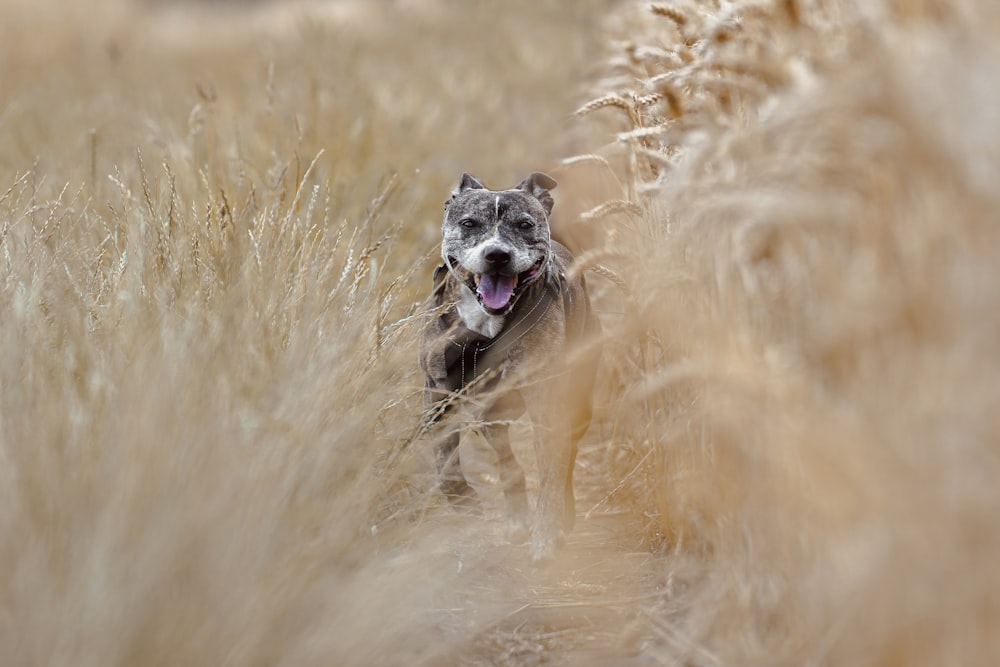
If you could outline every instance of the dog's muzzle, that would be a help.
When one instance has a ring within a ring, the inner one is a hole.
[[[484,309],[491,315],[504,315],[512,309],[522,291],[542,274],[548,257],[539,258],[528,270],[518,273],[508,273],[503,270],[486,272],[477,274],[465,269],[451,256],[445,258],[453,274],[473,292]]]

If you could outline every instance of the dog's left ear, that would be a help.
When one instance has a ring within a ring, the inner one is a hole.
[[[551,213],[554,203],[553,197],[548,193],[557,186],[557,182],[552,178],[546,174],[539,172],[533,172],[515,188],[526,192],[535,197],[542,205],[545,210],[547,215]]]

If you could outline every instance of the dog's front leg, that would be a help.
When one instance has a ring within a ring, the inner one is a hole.
[[[474,489],[469,485],[462,472],[459,454],[460,435],[454,394],[448,388],[446,371],[442,368],[445,354],[432,352],[422,359],[422,366],[426,372],[424,399],[424,431],[431,435],[434,443],[434,452],[440,491],[446,496],[450,503],[456,506],[470,506],[476,504],[477,495]],[[440,360],[436,366],[434,362]]]
[[[470,507],[476,505],[477,493],[468,483],[462,472],[459,454],[460,433],[449,422],[448,426],[453,428],[435,445],[435,456],[439,478],[439,488],[451,504],[458,507]]]
[[[539,499],[537,507],[537,517],[532,538],[532,558],[537,561],[553,557],[557,543],[562,541],[565,530],[571,529],[575,518],[575,506],[572,483],[573,468],[575,463],[576,444],[562,428],[543,434],[536,425],[534,440],[539,472]]]
[[[513,542],[523,542],[528,536],[528,507],[524,472],[514,456],[509,439],[509,426],[507,422],[487,421],[481,431],[496,453],[500,481],[507,506],[508,516],[508,538]]]

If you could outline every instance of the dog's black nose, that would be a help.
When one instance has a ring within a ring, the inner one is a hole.
[[[485,251],[484,258],[491,268],[502,268],[509,264],[511,260],[511,254],[504,250],[496,248]]]

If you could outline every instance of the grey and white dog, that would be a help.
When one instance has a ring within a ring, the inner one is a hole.
[[[497,453],[501,484],[509,507],[511,538],[525,537],[530,522],[524,475],[510,448],[509,423],[527,411],[532,421],[540,484],[536,520],[531,530],[532,556],[537,560],[550,557],[564,532],[572,528],[575,516],[572,476],[578,442],[590,424],[592,392],[597,360],[594,352],[567,359],[567,346],[599,331],[582,276],[570,277],[568,270],[574,258],[567,249],[551,238],[548,221],[556,182],[546,174],[534,173],[511,190],[492,191],[467,173],[445,204],[441,250],[444,263],[435,270],[432,300],[435,309],[423,332],[420,362],[425,376],[425,403],[428,424],[434,424],[450,413],[460,412],[472,419]],[[459,458],[460,427],[450,419],[452,426],[439,432],[435,452],[441,491],[456,505],[474,504],[476,494],[463,475]]]

